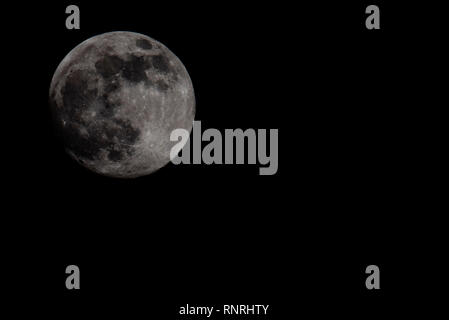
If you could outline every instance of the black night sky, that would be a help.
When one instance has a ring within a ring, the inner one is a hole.
[[[381,2],[381,29],[371,32],[365,28],[365,2],[292,3],[288,2],[194,2],[129,1],[121,2],[63,1],[56,4],[6,4],[2,17],[9,16],[3,42],[4,70],[8,70],[8,103],[4,104],[3,193],[7,204],[3,210],[7,259],[3,264],[10,272],[3,275],[15,285],[10,297],[30,298],[29,307],[52,318],[112,315],[176,319],[179,304],[265,303],[273,305],[272,319],[285,319],[311,312],[318,316],[345,315],[355,319],[366,318],[365,310],[371,310],[370,317],[382,316],[408,283],[403,272],[415,240],[406,224],[416,222],[416,215],[423,205],[416,196],[419,174],[409,174],[416,166],[411,155],[417,138],[416,111],[407,98],[418,104],[420,97],[410,95],[414,88],[412,65],[419,54],[416,42],[425,37],[422,30],[399,21],[403,9]],[[274,176],[259,176],[259,165],[168,165],[150,176],[127,180],[104,177],[88,171],[71,159],[54,133],[47,94],[53,73],[66,54],[82,41],[97,34],[121,30],[140,32],[160,41],[180,58],[192,79],[196,101],[196,118],[204,128],[279,129],[279,169]],[[365,267],[377,263],[382,271],[382,291],[365,291]],[[65,266],[76,263],[81,269],[81,290],[77,292],[65,289]],[[81,30],[65,29],[65,7],[70,4],[80,5]]]

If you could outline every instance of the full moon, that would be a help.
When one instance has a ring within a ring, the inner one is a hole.
[[[195,98],[191,80],[183,64],[169,49],[159,42],[147,36],[131,32],[111,32],[92,37],[78,45],[64,58],[55,71],[51,82],[49,96],[56,129],[63,141],[68,154],[86,168],[103,175],[120,178],[132,178],[150,174],[164,166],[170,161],[170,150],[177,141],[170,141],[170,134],[175,129],[180,128],[191,131],[195,112]]]

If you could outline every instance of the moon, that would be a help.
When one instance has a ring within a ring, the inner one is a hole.
[[[170,141],[170,134],[175,129],[181,128],[191,131],[195,113],[195,100],[192,82],[182,62],[164,45],[148,36],[137,33],[120,31],[101,34],[86,40],[69,52],[56,69],[51,82],[49,95],[50,105],[57,133],[63,140],[67,153],[81,165],[101,175],[120,178],[133,178],[150,174],[164,166],[170,161],[170,150],[177,142]]]

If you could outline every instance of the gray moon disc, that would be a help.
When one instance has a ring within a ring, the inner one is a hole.
[[[183,64],[169,49],[159,42],[147,36],[131,32],[111,32],[92,37],[75,47],[61,62],[54,73],[50,87],[50,103],[56,128],[63,141],[68,154],[86,168],[103,175],[122,178],[132,178],[150,174],[170,162],[170,151],[175,142],[170,141],[170,134],[174,129],[181,128],[191,131],[195,113],[195,100],[192,82]]]

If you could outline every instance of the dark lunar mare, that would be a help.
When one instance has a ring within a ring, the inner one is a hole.
[[[102,77],[107,79],[120,72],[124,64],[124,61],[119,57],[115,55],[111,55],[107,54],[104,57],[96,61],[95,66],[95,67],[98,72]]]
[[[129,120],[121,119],[107,119],[112,117],[114,109],[116,105],[108,100],[108,94],[118,89],[118,85],[109,84],[104,93],[100,96],[97,88],[90,90],[88,88],[89,81],[95,78],[86,71],[76,70],[68,76],[65,85],[62,89],[63,101],[65,107],[63,112],[60,113],[60,117],[65,121],[65,125],[59,122],[57,130],[64,141],[68,149],[75,154],[83,158],[94,160],[99,158],[101,150],[108,150],[108,158],[112,161],[121,161],[124,157],[124,153],[132,155],[133,151],[132,144],[136,142],[140,134],[140,130],[132,126]],[[100,105],[100,117],[94,122],[84,120],[83,115],[88,112],[90,106],[95,103]],[[80,128],[86,129],[85,135],[80,130]],[[121,145],[117,149],[117,142]],[[55,101],[50,102],[55,105]]]
[[[152,46],[151,42],[146,39],[140,39],[136,40],[136,46],[143,49],[150,50],[153,48],[153,44]]]

